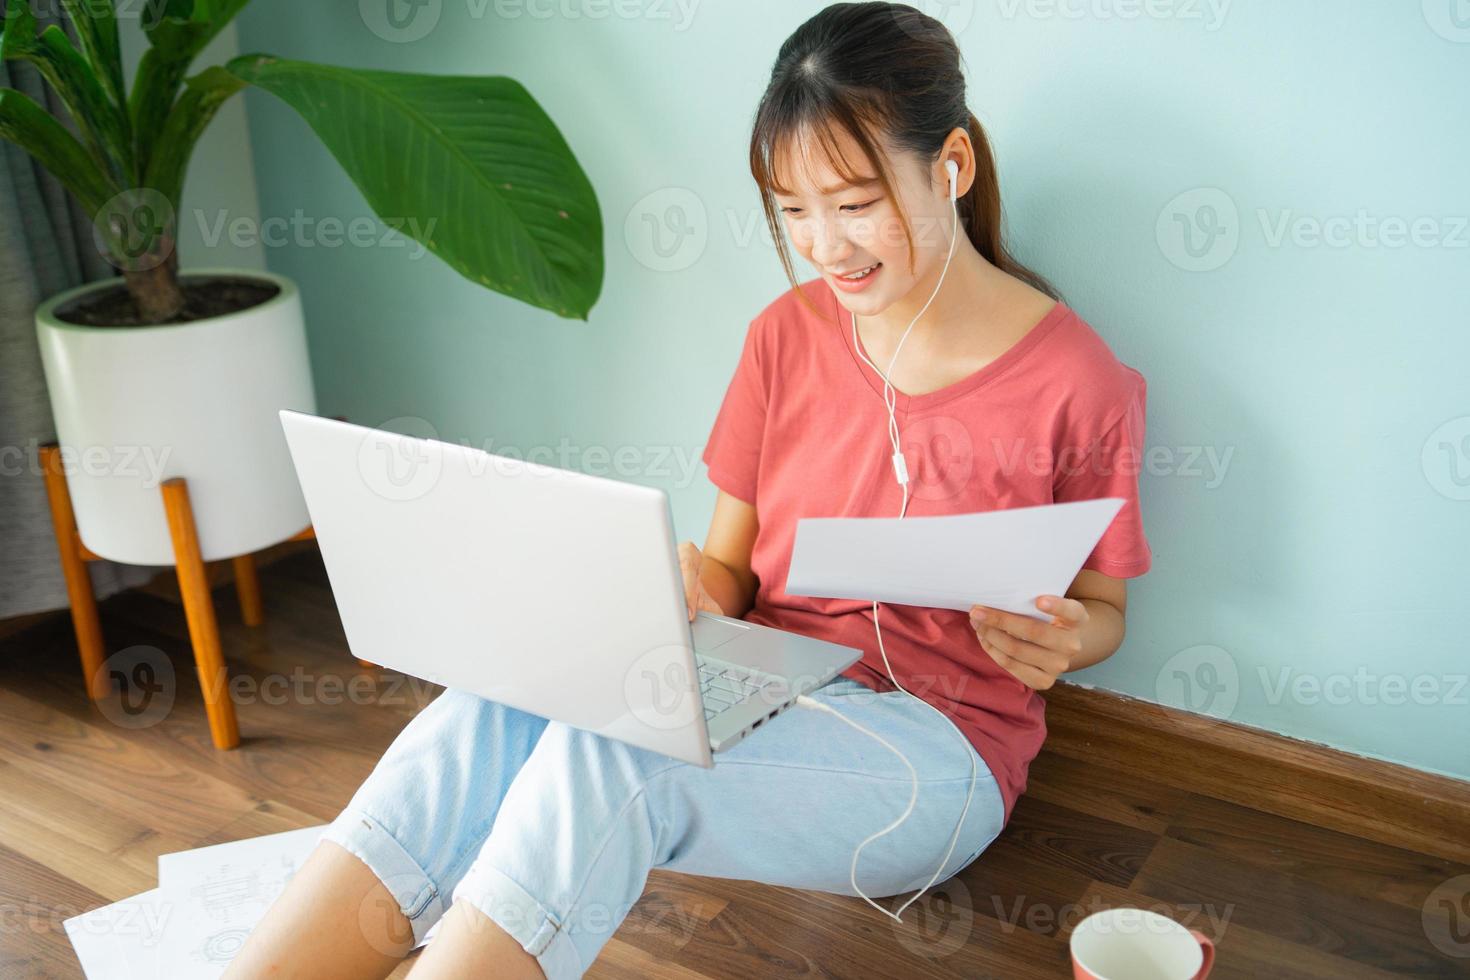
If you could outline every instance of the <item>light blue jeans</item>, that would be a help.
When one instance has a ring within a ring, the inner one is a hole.
[[[913,785],[907,768],[890,750],[828,713],[795,705],[725,753],[707,770],[449,688],[411,720],[324,835],[363,860],[393,895],[419,942],[455,899],[466,898],[535,956],[549,980],[580,977],[639,898],[651,868],[851,895],[851,856],[859,843],[900,816]],[[969,790],[972,757],[978,770],[974,795],[958,843],[939,880],[945,880],[974,860],[1002,830],[1004,803],[985,761],[937,713],[901,692],[877,693],[853,680],[838,678],[811,695],[885,738],[905,753],[920,777],[916,810],[901,827],[863,849],[857,883],[872,898],[912,891],[926,884],[946,851]]]

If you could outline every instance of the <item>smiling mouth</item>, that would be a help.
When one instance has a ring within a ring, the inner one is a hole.
[[[846,275],[835,275],[835,277],[849,281],[859,281],[878,269],[883,264],[880,262]]]

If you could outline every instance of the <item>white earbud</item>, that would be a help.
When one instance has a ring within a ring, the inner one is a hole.
[[[945,163],[945,168],[948,173],[949,179],[949,195],[952,202],[957,199],[958,165],[954,160],[947,160]]]

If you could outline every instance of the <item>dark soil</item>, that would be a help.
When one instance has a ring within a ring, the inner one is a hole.
[[[259,305],[276,296],[280,291],[276,284],[267,280],[214,276],[182,275],[180,285],[185,297],[185,305],[180,314],[164,323],[179,324],[242,311]],[[89,293],[55,309],[57,319],[73,324],[100,327],[124,327],[158,325],[148,323],[139,316],[136,304],[122,284],[99,291]]]

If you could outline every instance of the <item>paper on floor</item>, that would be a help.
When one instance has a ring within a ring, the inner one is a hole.
[[[976,604],[1023,614],[1048,622],[1052,618],[1034,607],[1035,598],[1043,594],[1063,595],[1124,503],[1124,498],[1108,498],[967,514],[897,518],[804,518],[799,521],[785,591],[790,595],[869,600],[967,611]]]
[[[314,849],[326,827],[322,825],[159,856],[159,888],[164,904],[170,908],[160,949],[162,976],[210,978],[219,976],[277,896]]]
[[[164,910],[159,900],[160,890],[154,889],[68,919],[62,922],[76,952],[87,980],[148,980],[162,976],[158,963],[158,947],[162,937]]]
[[[327,827],[323,825],[159,856],[159,888],[70,918],[63,923],[88,980],[212,980],[220,975],[275,898],[313,850]],[[431,928],[419,946],[425,945],[437,930]]]

